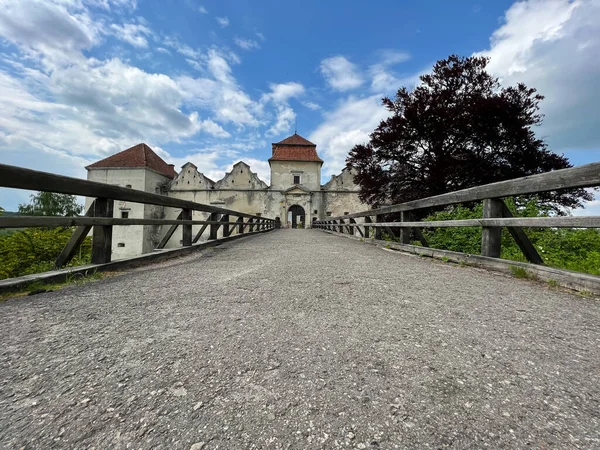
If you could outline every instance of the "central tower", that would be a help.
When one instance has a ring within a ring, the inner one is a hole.
[[[271,171],[271,189],[280,191],[285,199],[281,203],[280,213],[283,223],[295,227],[301,224],[305,227],[306,221],[317,217],[321,208],[321,169],[323,162],[316,152],[316,145],[296,133],[295,134],[277,143],[272,143],[272,157],[268,160]]]

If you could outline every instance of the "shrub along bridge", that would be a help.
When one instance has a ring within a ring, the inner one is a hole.
[[[155,262],[88,283],[30,297],[13,298],[0,303],[0,446],[10,448],[326,448],[598,448],[600,444],[600,384],[600,302],[553,287],[463,265],[443,263],[409,254],[424,254],[501,270],[515,264],[574,288],[598,291],[598,277],[546,268],[521,227],[599,227],[598,217],[510,218],[500,198],[574,187],[600,186],[600,164],[592,164],[325,220],[313,225],[323,230],[276,229],[274,220],[128,189],[0,165],[0,186],[89,196],[96,199],[85,218],[30,217],[0,218],[0,227],[75,226],[74,236],[59,260],[60,264],[93,227],[94,269],[103,270]],[[111,226],[160,224],[183,228],[182,249],[162,250],[132,260],[110,261]],[[483,226],[483,256],[467,255],[428,248],[419,229],[451,226]],[[411,213],[424,208],[484,200],[484,216],[481,220],[424,222],[411,219]],[[182,209],[179,220],[112,218],[111,203],[117,199]],[[508,227],[531,264],[508,262],[499,259],[499,227]],[[382,232],[399,235],[400,242],[382,242]],[[210,214],[208,220],[192,220],[192,210]],[[408,245],[410,229],[425,247]],[[384,251],[383,245],[407,252]],[[195,237],[191,226],[202,225]]]

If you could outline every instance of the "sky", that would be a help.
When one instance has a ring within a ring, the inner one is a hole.
[[[547,97],[541,105],[545,121],[536,131],[556,153],[564,153],[575,166],[600,160],[600,0],[452,0],[397,1],[307,0],[296,2],[265,0],[245,1],[181,0],[0,0],[0,162],[54,173],[86,178],[85,166],[143,141],[178,169],[189,160],[211,179],[219,179],[238,161],[243,160],[268,183],[271,144],[297,132],[315,143],[324,163],[322,175],[323,183],[342,170],[347,153],[356,143],[362,143],[388,113],[381,105],[381,97],[392,96],[401,86],[414,87],[420,75],[429,71],[435,62],[452,54],[465,56],[477,54],[492,58],[488,68],[505,86],[523,82]],[[12,211],[28,199],[29,192],[0,188],[0,206]],[[587,214],[600,213],[599,200],[589,203]]]

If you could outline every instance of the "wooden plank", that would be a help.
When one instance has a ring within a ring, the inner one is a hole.
[[[473,219],[455,220],[425,221],[401,222],[392,222],[370,223],[368,227],[381,228],[389,227],[416,228],[435,228],[468,227],[480,227],[484,226],[507,227],[562,228],[600,228],[600,216],[576,216],[572,217],[528,217]]]
[[[429,247],[428,241],[426,239],[420,228],[416,227],[415,226],[412,230],[412,231],[423,247]],[[413,213],[412,212],[408,212],[408,220],[415,222],[415,217]]]
[[[535,264],[543,264],[543,260],[527,236],[523,228],[519,227],[508,227],[509,232],[517,244],[528,261]],[[513,217],[512,213],[502,200],[503,210],[502,212],[504,217]]]
[[[102,264],[111,262],[112,244],[112,225],[107,225],[97,226],[99,225],[93,227],[92,246],[92,251],[91,260],[92,264]],[[103,217],[112,218],[113,214],[114,202],[112,199],[104,198],[97,198],[94,203],[94,217],[99,218]]]
[[[0,187],[6,187],[20,189],[61,193],[90,197],[99,197],[138,203],[157,205],[182,209],[186,208],[198,211],[228,213],[234,215],[241,215],[245,217],[257,217],[252,215],[226,209],[165,196],[129,188],[84,180],[77,178],[69,177],[2,164],[0,164]]]
[[[192,244],[193,244],[197,243],[200,239],[202,235],[206,229],[209,225],[209,223],[205,223],[198,232],[194,238],[192,242]]]
[[[91,230],[92,226],[79,226],[74,231],[69,240],[55,261],[55,267],[59,269],[70,262]],[[85,216],[89,217],[94,215],[95,199],[86,212]]]
[[[483,226],[482,233],[482,241],[481,252],[482,256],[497,258],[499,258],[501,254],[501,234],[502,228],[495,226]],[[503,209],[502,205],[504,204],[501,200],[495,199],[485,199],[483,203],[483,218],[491,218],[502,217]]]
[[[249,228],[249,232],[253,232],[254,230],[254,220],[256,219],[250,218],[247,223],[248,223]]]
[[[366,215],[383,214],[440,206],[483,200],[487,198],[499,198],[545,192],[569,188],[580,188],[600,186],[600,162],[518,178],[484,185],[400,204],[383,207],[378,209],[359,212],[339,217],[344,219],[362,217]]]
[[[375,227],[375,236],[374,236],[376,240],[381,240],[382,238],[382,229],[381,227],[377,227],[376,229]],[[375,224],[372,225],[376,226],[377,223],[382,222],[383,222],[383,216],[381,215],[375,215]]]
[[[239,217],[237,220],[238,226],[238,234],[243,234],[244,232],[244,219],[243,217]]]
[[[179,225],[179,223],[175,224],[172,224],[165,235],[161,240],[157,247],[157,249],[163,249],[171,238],[175,232]],[[180,211],[176,219],[177,220],[181,220],[182,218],[182,212]]]
[[[410,240],[411,228],[401,228],[400,231],[400,243],[405,244],[409,244]],[[405,222],[409,221],[408,211],[404,211],[402,212],[401,213],[401,222]]]
[[[229,220],[229,214],[224,214],[221,219],[223,222],[223,237],[229,237],[230,233]]]
[[[238,222],[233,222],[194,220],[158,219],[140,219],[132,218],[124,219],[120,218],[76,217],[33,216],[29,217],[19,216],[17,217],[0,217],[0,228],[56,227],[85,226],[92,226],[101,225],[105,226],[112,225],[119,226],[154,225],[207,225],[215,224],[220,225],[227,224],[237,226]]]
[[[192,245],[192,224],[186,224],[188,223],[182,225],[182,245],[185,247]],[[182,215],[182,221],[192,221],[192,209],[184,209],[181,211]]]
[[[364,234],[365,238],[370,238],[370,227],[366,225],[364,227]],[[372,223],[370,216],[365,216],[364,218],[364,222],[365,224],[369,224]]]
[[[356,229],[362,238],[363,237],[364,237],[363,231],[360,228],[360,226],[355,225],[357,226],[353,226],[353,229]],[[350,223],[355,224],[357,224],[356,223],[355,219],[350,219]],[[354,232],[353,233],[354,235]]]
[[[212,213],[210,216],[210,221],[214,222],[218,222],[217,223],[212,223],[210,226],[210,230],[209,239],[212,240],[216,240],[218,237],[218,230],[220,226],[218,223],[219,219],[220,219],[220,214],[216,213]]]

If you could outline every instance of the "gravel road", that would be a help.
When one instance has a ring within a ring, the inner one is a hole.
[[[0,449],[301,449],[584,448],[600,448],[600,301],[555,290],[542,284],[394,252],[314,230],[281,230],[254,236],[188,256],[54,292],[0,302]]]

